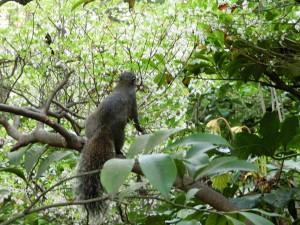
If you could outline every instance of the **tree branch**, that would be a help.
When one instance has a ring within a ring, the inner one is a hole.
[[[238,210],[239,209],[235,206],[226,198],[221,194],[199,181],[193,181],[190,177],[186,176],[182,178],[177,177],[176,181],[174,182],[173,186],[185,192],[189,191],[190,189],[195,188],[199,189],[199,190],[195,196],[200,200],[208,204],[217,210],[226,212]],[[133,172],[142,176],[144,176],[144,175],[140,167],[138,162],[136,161],[132,171]]]
[[[198,193],[195,196],[200,200],[210,205],[218,211],[228,212],[232,211],[236,211],[239,209],[233,205],[229,200],[219,193],[215,191],[206,185],[198,181],[194,182],[191,178],[185,176],[182,178],[177,178],[173,186],[186,192],[191,189],[195,188],[199,189]],[[64,206],[77,205],[83,205],[87,203],[98,201],[102,201],[108,198],[107,196],[103,196],[96,198],[86,200],[78,201],[74,201],[58,203],[46,206],[39,207],[33,208],[39,201],[43,197],[49,192],[60,185],[65,182],[73,179],[77,177],[89,175],[100,172],[100,170],[95,170],[69,177],[60,181],[53,185],[49,188],[41,193],[32,203],[27,209],[20,213],[7,220],[0,225],[7,225],[32,213],[42,211],[51,208],[55,208]],[[143,172],[142,172],[140,167],[138,161],[136,161],[134,166],[132,172],[143,176]],[[249,221],[247,221],[247,224],[253,224]],[[124,158],[124,155],[119,157]]]
[[[59,134],[55,134],[39,129],[37,129],[29,135],[22,135],[18,134],[16,130],[13,130],[11,126],[9,126],[8,122],[1,120],[1,124],[12,134],[13,134],[15,138],[18,142],[13,148],[13,151],[21,147],[28,145],[29,143],[40,142],[45,144],[49,144],[51,146],[57,147],[68,148],[77,150],[81,150],[85,141],[82,137],[76,135],[68,131],[63,127],[51,119],[47,116],[41,113],[34,112],[20,107],[16,107],[3,104],[0,104],[0,111],[12,113],[16,115],[24,116],[35,120],[47,125],[54,129]]]
[[[53,99],[59,90],[67,83],[70,76],[74,71],[75,70],[69,71],[68,68],[63,64],[57,64],[56,67],[59,68],[63,69],[64,77],[64,78],[58,85],[51,93],[46,103],[45,104],[44,109],[43,111],[45,115],[46,115],[49,110],[51,103]]]
[[[266,72],[266,74],[269,78],[269,79],[275,83],[274,87],[278,89],[286,91],[290,93],[296,97],[300,102],[300,93],[297,89],[292,87],[288,85],[283,81],[279,78],[278,74],[277,74],[274,72]]]
[[[21,138],[22,134],[19,133],[17,129],[9,124],[6,120],[2,119],[0,119],[0,123],[5,129],[8,135],[12,137],[13,139],[18,140]]]

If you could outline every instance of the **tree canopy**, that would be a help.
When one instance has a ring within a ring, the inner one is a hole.
[[[300,96],[300,1],[249,1],[245,0],[205,1],[164,0],[142,1],[44,0],[38,1],[0,0],[0,194],[0,224],[85,224],[85,216],[78,206],[85,203],[74,200],[72,189],[75,169],[80,152],[86,141],[84,127],[85,119],[113,89],[120,73],[124,71],[132,71],[137,74],[137,90],[139,119],[147,134],[140,135],[128,124],[126,131],[125,158],[116,158],[108,161],[101,172],[101,180],[107,194],[102,197],[111,203],[100,221],[106,224],[258,224],[298,224],[300,219],[299,207],[300,197],[299,178],[300,130],[299,126]]]

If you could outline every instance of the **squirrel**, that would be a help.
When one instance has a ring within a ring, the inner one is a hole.
[[[125,128],[128,121],[133,120],[135,128],[139,131],[143,133],[143,128],[140,127],[138,120],[137,104],[136,99],[135,83],[136,77],[133,72],[123,72],[118,83],[111,94],[104,98],[94,113],[91,114],[86,120],[86,124],[85,126],[87,141],[83,148],[76,172],[77,175],[86,172],[103,168],[104,163],[110,159],[115,157],[115,154],[122,154],[121,150],[125,140]],[[77,179],[77,184],[75,188],[75,195],[78,200],[85,200],[102,196],[104,191],[100,181],[99,173],[95,173],[90,175],[80,176]],[[101,201],[84,204],[88,214],[94,216],[100,213],[104,205]]]

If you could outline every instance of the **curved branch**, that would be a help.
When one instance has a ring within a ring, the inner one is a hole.
[[[47,132],[42,129],[38,129],[29,134],[25,134],[21,135],[19,139],[15,139],[19,141],[12,147],[11,146],[11,151],[15,151],[22,147],[24,147],[32,143],[39,143],[46,144],[53,147],[66,148],[68,149],[81,150],[84,144],[85,140],[81,137],[77,137],[77,140],[72,142],[72,143],[67,142],[61,135],[54,133]]]
[[[19,133],[17,129],[9,124],[6,120],[2,119],[0,119],[0,125],[2,125],[5,129],[8,135],[12,137],[13,139],[18,140],[21,138],[22,134]]]
[[[20,107],[16,107],[3,104],[0,104],[0,111],[12,113],[16,115],[21,115],[33,119],[49,126],[60,134],[55,134],[38,129],[29,135],[25,135],[17,136],[13,133],[19,142],[14,146],[14,150],[20,147],[26,146],[27,144],[36,142],[38,141],[42,143],[48,144],[51,146],[58,147],[69,148],[77,150],[81,150],[83,146],[84,140],[83,138],[72,133],[68,131],[63,127],[51,119],[47,116],[41,113],[34,112]],[[9,125],[2,120],[4,127],[9,129],[11,133],[13,131]]]
[[[295,88],[292,87],[288,85],[283,81],[280,79],[278,75],[274,72],[266,72],[266,74],[270,79],[272,81],[275,83],[274,87],[278,89],[280,89],[286,91],[290,93],[296,97],[300,100],[300,91],[299,91]]]
[[[203,183],[199,181],[193,181],[190,177],[186,176],[182,177],[184,178],[177,177],[176,181],[174,182],[173,186],[185,192],[186,192],[194,188],[200,189],[199,190],[195,196],[200,200],[208,204],[217,210],[220,211],[228,212],[238,210],[238,208],[231,203],[228,199],[221,194],[217,192]],[[138,162],[136,161],[132,170],[132,172],[133,172],[139,175],[143,176],[143,173],[140,167]]]
[[[69,71],[66,66],[62,64],[59,64],[55,67],[63,69],[64,77],[64,78],[58,85],[51,93],[44,107],[44,114],[47,114],[48,110],[49,112],[50,105],[53,99],[59,90],[67,83],[70,76],[74,71],[75,70]]]

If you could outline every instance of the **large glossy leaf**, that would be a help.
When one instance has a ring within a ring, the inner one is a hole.
[[[210,134],[204,133],[200,133],[198,134],[194,134],[180,139],[176,141],[167,147],[166,149],[173,148],[178,146],[195,145],[203,145],[211,149],[213,147],[210,145],[220,145],[224,146],[231,147],[229,143],[223,138],[221,136]]]
[[[149,139],[152,135],[153,134],[146,134],[144,135],[143,135],[136,137],[131,145],[128,150],[127,155],[128,158],[132,158],[137,155],[141,153],[142,153],[145,148],[146,144],[147,144]]]
[[[75,2],[72,7],[72,10],[76,9],[77,7],[83,4],[87,4],[94,1],[95,0],[80,0],[76,2]]]
[[[152,134],[152,135],[149,139],[145,147],[145,153],[150,152],[148,151],[154,148],[154,147],[158,145],[164,141],[170,136],[175,133],[179,132],[182,129],[167,129],[169,130],[164,130],[158,131]]]
[[[27,181],[24,174],[20,169],[9,167],[5,168],[0,168],[0,171],[12,173],[23,179],[26,183]]]
[[[233,204],[239,208],[244,209],[249,209],[257,207],[261,204],[262,200],[262,195],[260,194],[254,194],[256,195],[242,196],[244,197],[234,198],[230,200]]]
[[[276,133],[279,129],[280,123],[278,115],[278,112],[274,111],[272,112],[266,112],[260,122],[260,129],[259,131],[261,135],[266,136],[270,134],[271,133]]]
[[[264,71],[265,71],[265,67],[261,65],[255,64],[249,64],[241,71],[242,79],[246,81],[252,78],[257,81],[262,76]]]
[[[216,148],[217,148],[217,146],[210,143],[204,143],[200,144],[195,144],[188,150],[186,154],[186,158],[191,158],[196,155],[205,153]]]
[[[150,182],[162,195],[167,196],[176,178],[177,172],[176,166],[174,161],[173,160],[169,155],[163,154],[155,154],[151,155],[141,155],[139,159],[139,162],[142,170],[144,174]]]
[[[193,156],[185,160],[185,163],[188,169],[191,176],[194,176],[195,172],[202,168],[209,164],[209,158],[207,154],[204,154],[200,153],[198,154]]]
[[[43,161],[40,165],[37,172],[36,176],[36,180],[37,179],[47,170],[51,163],[64,158],[72,154],[74,154],[70,151],[56,151],[54,152],[53,152],[45,159]]]
[[[182,129],[170,129],[166,130],[158,131],[152,134],[148,134],[140,136],[137,137],[131,145],[128,151],[127,157],[132,158],[138,154],[144,152],[146,154],[152,149],[156,146],[160,144],[164,141],[171,135],[181,130]]]
[[[266,202],[279,208],[283,208],[287,206],[291,198],[292,194],[292,190],[284,189],[279,189],[274,191],[273,191],[270,193],[266,193],[263,198]]]
[[[263,217],[253,213],[247,212],[239,212],[240,214],[244,216],[254,224],[257,225],[274,225],[273,223]]]
[[[27,150],[27,151],[25,155],[24,165],[26,170],[27,174],[29,174],[33,168],[37,163],[39,159],[43,153],[46,149],[46,145],[42,146],[33,146]]]
[[[195,176],[195,179],[199,179],[205,176],[209,176],[220,173],[220,172],[225,173],[229,171],[235,170],[246,171],[259,171],[258,167],[246,161],[237,159],[238,158],[232,157],[219,157],[221,158],[216,158],[211,161],[206,167],[202,168],[198,171],[197,172]]]
[[[299,128],[299,121],[297,117],[296,116],[294,117],[290,117],[286,118],[282,125],[281,130],[281,136],[280,140],[283,145],[286,146],[297,134],[297,132]]]
[[[228,215],[225,215],[225,216],[227,220],[228,221],[232,222],[233,225],[245,225],[245,222],[242,222]]]
[[[130,173],[133,167],[134,163],[134,159],[111,159],[105,163],[101,172],[101,182],[107,192],[111,195],[112,195],[116,194],[121,186],[125,181]]]
[[[266,112],[262,119],[260,123],[260,133],[263,137],[264,141],[267,145],[269,150],[269,155],[273,155],[278,148],[279,146],[280,140],[280,136],[279,129],[280,123],[277,112]]]
[[[268,154],[268,150],[267,146],[264,145],[263,140],[256,135],[247,133],[239,133],[237,134],[236,134],[232,143],[233,147],[232,152],[231,150],[232,155],[242,159],[247,159],[250,155],[255,156],[269,155]]]
[[[205,225],[226,225],[227,223],[225,216],[215,213],[211,213],[208,217],[206,221]]]
[[[239,77],[240,75],[240,71],[243,65],[243,64],[247,63],[249,59],[242,55],[238,55],[226,65],[226,68],[225,68],[228,73],[229,77]],[[248,80],[250,78],[250,74],[248,77],[243,76],[244,80]]]
[[[22,158],[22,157],[26,151],[27,149],[27,147],[23,148],[22,148],[17,151],[11,152],[8,153],[8,155],[9,163],[15,165],[19,165],[20,161]]]

